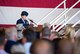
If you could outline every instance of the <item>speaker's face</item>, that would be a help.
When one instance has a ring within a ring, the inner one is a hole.
[[[22,17],[22,19],[24,19],[24,20],[28,17],[24,15],[20,17]]]

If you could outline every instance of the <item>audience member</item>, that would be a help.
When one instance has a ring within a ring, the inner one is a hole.
[[[61,39],[59,33],[54,31],[54,32],[51,33],[50,41],[51,40],[52,40],[54,48],[54,50],[55,54],[58,54],[58,48],[59,42]]]
[[[50,40],[53,40],[60,37],[59,33],[54,31],[55,32],[51,32]]]
[[[80,54],[80,28],[77,32],[76,30],[75,37],[75,44],[74,42],[75,45],[74,50],[74,54]]]
[[[6,37],[5,33],[5,29],[1,28],[0,29],[0,54],[9,54],[6,52],[5,51],[4,49],[6,42],[7,41],[5,35]]]
[[[17,29],[14,27],[10,27],[12,28],[7,28],[6,31],[6,35],[7,39],[8,39],[6,44],[5,47],[5,51],[9,53],[11,53],[10,50],[13,45],[16,44],[17,36]]]
[[[49,40],[45,39],[39,39],[41,40],[37,40],[32,43],[31,50],[30,49],[31,53],[32,54],[54,54],[53,46],[51,42]]]
[[[66,38],[73,38],[75,33],[75,29],[73,27],[69,26],[68,25],[65,29],[64,34],[65,37],[66,35]]]
[[[16,41],[16,44],[15,44],[11,47],[11,54],[25,54],[25,53],[19,51],[19,52],[17,52],[18,50],[20,50],[20,49],[23,50],[24,49],[25,50],[24,44],[27,42],[26,36],[22,35],[21,36],[17,37],[17,41]],[[14,50],[12,50],[12,49],[16,49],[16,52],[13,52]],[[20,47],[17,48],[17,46],[23,46],[20,48]],[[25,51],[25,52],[27,52]],[[23,47],[23,48],[22,47]],[[22,49],[21,48],[22,48]]]
[[[59,42],[58,49],[58,54],[73,54],[74,50],[74,44],[70,41],[72,40],[67,39],[63,39]]]
[[[49,23],[44,23],[43,27],[48,27],[50,29],[51,28]]]
[[[79,30],[75,32],[75,28],[74,28],[70,26],[65,27],[64,32],[62,35],[64,36],[60,36],[58,32],[54,31],[51,32],[51,30],[49,26],[49,24],[45,23],[44,27],[41,32],[40,35],[40,39],[36,39],[36,33],[33,27],[29,26],[24,29],[20,32],[18,31],[16,27],[6,28],[5,29],[1,28],[0,29],[0,54],[80,54],[80,42],[79,44],[80,40],[80,28]]]
[[[24,45],[26,53],[26,54],[30,54],[30,49],[32,42],[36,39],[36,35],[33,29],[31,28],[26,28],[23,32],[23,36],[26,36],[27,41]]]
[[[25,54],[25,49],[23,45],[17,44],[19,45],[13,45],[11,49],[11,54]]]
[[[46,39],[50,40],[51,32],[51,30],[47,27],[45,27],[42,29],[41,36],[42,39]]]
[[[75,29],[73,27],[69,26],[68,26],[65,28],[64,37],[65,38],[69,39],[74,43],[75,40],[74,39]]]

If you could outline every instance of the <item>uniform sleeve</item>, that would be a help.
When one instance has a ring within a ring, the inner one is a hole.
[[[19,24],[20,22],[21,21],[17,20],[16,24]]]
[[[15,23],[18,24],[18,21]]]

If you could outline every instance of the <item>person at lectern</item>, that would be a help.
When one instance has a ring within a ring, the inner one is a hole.
[[[19,38],[23,37],[22,32],[23,30],[29,26],[30,22],[27,17],[29,15],[28,12],[24,11],[22,11],[21,16],[21,18],[17,20],[16,25],[18,34],[18,38]]]
[[[28,12],[24,11],[22,11],[21,16],[21,18],[17,20],[16,25],[20,27],[21,29],[21,27],[26,28],[28,25],[29,27],[29,21],[27,17],[29,15]]]

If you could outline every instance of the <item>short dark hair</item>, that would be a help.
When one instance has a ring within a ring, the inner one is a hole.
[[[30,27],[26,28],[23,32],[23,36],[26,37],[27,41],[30,42],[34,41],[36,38],[36,34],[34,30],[31,28]]]
[[[28,12],[24,11],[22,11],[21,16],[25,16],[23,15],[28,16]]]
[[[0,28],[0,45],[4,45],[5,37],[5,29],[4,28]]]
[[[4,28],[0,28],[0,37],[5,37],[5,29]]]
[[[50,36],[51,35],[51,31],[48,27],[44,27],[42,30],[42,36]]]

